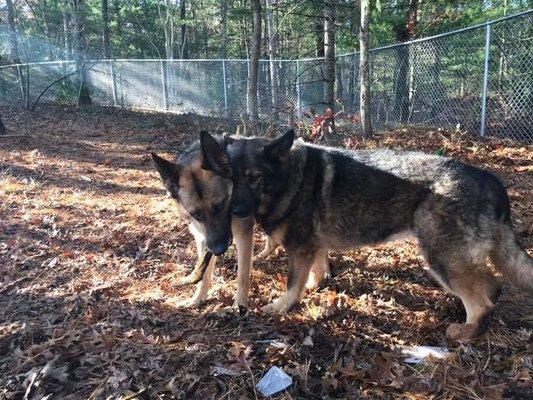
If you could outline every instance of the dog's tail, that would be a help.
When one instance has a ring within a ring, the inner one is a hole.
[[[533,293],[533,260],[520,245],[509,223],[503,223],[497,233],[495,238],[496,244],[490,256],[496,267],[512,283],[521,288]]]

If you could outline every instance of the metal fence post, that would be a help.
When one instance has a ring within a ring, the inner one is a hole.
[[[118,102],[117,100],[117,96],[116,77],[114,65],[114,61],[110,59],[111,82],[112,86],[113,104],[116,108]]]
[[[250,100],[251,100],[249,96],[250,76],[251,71],[250,70],[250,61],[248,58],[247,63],[247,78],[246,97],[246,115],[249,116],[250,116],[251,112],[250,111]]]
[[[296,60],[296,81],[297,101],[297,115],[299,119],[301,116],[301,103],[300,84],[300,65],[298,60]]]
[[[164,63],[167,61],[162,60],[160,61],[161,71],[161,79],[163,94],[163,98],[164,110],[167,111],[169,107],[168,104],[167,83],[167,77],[165,65]]]
[[[22,73],[20,65],[17,65],[16,67],[17,73],[17,77],[19,82],[19,86],[21,94],[21,99],[23,104],[25,105],[26,103],[26,94],[25,85],[23,77],[23,73]]]
[[[485,48],[484,71],[482,97],[481,125],[480,128],[480,136],[484,137],[486,133],[486,124],[487,110],[488,90],[489,72],[490,64],[490,56],[491,34],[491,24],[487,23],[485,27]]]
[[[222,60],[222,65],[223,81],[223,85],[224,101],[226,117],[229,117],[228,103],[227,88],[226,66],[226,60]]]

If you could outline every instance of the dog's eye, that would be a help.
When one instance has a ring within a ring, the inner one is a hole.
[[[262,174],[258,172],[252,172],[247,175],[248,181],[250,184],[254,184],[258,183],[261,179],[262,178]]]
[[[203,210],[198,209],[198,210],[191,211],[189,214],[197,221],[199,222],[203,222],[204,220],[204,215],[202,211]]]
[[[225,203],[223,202],[222,202],[213,206],[212,209],[213,214],[219,214],[223,211]]]

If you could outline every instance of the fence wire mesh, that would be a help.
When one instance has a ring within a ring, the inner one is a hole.
[[[373,125],[378,129],[407,124],[418,124],[447,128],[460,128],[488,135],[533,143],[533,12],[527,12],[516,16],[438,36],[370,50],[371,83],[371,113]],[[93,103],[101,105],[232,117],[247,116],[250,111],[248,93],[250,64],[248,60],[98,60],[85,63],[86,78]],[[324,112],[324,59],[316,59],[260,61],[258,81],[259,114],[262,120],[292,122],[304,112],[319,113]],[[40,95],[40,102],[74,103],[79,87],[75,61],[60,61],[0,67],[0,101],[31,106]],[[349,116],[357,114],[359,109],[359,55],[355,53],[336,56],[335,108]]]

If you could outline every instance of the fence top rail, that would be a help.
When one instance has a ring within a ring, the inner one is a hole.
[[[370,49],[369,52],[375,52],[397,47],[418,43],[458,34],[478,29],[490,25],[495,24],[500,22],[517,18],[533,13],[533,8],[513,15],[504,17],[456,30],[435,35],[404,42],[392,44]],[[207,59],[202,59],[97,59],[87,61],[94,63],[115,61],[116,62],[206,62],[249,62],[249,59],[219,59],[221,58]],[[25,66],[30,65],[46,65],[68,63],[75,63],[75,60],[58,60],[54,61],[48,61],[20,63],[4,65],[0,65],[0,69]],[[324,57],[310,57],[312,58],[288,59],[280,59],[272,60],[274,62],[294,62],[317,61],[322,60]],[[359,52],[337,54],[335,57],[340,57],[353,56],[359,54]],[[271,60],[267,59],[261,59],[260,62],[270,62]]]
[[[123,62],[155,62],[159,63],[161,62],[178,63],[201,62],[240,62],[245,63],[251,61],[248,59],[92,59],[85,62],[90,63]],[[34,62],[0,65],[0,69],[18,67],[42,65],[65,64],[73,64],[77,62],[74,60],[57,60],[55,61],[50,61]],[[272,62],[280,63],[293,62],[298,60],[284,59],[274,59]],[[260,62],[268,63],[272,60],[266,59],[259,59]]]
[[[210,59],[204,58],[203,59],[199,58],[200,59],[107,59],[93,60],[100,62],[108,62],[112,61],[119,62],[126,62],[133,61],[138,62],[142,61],[151,62],[162,62],[160,61],[169,62],[247,62],[251,60],[247,59],[233,58],[229,59],[211,58]],[[296,60],[288,59],[275,59],[271,61],[278,62],[293,62]],[[259,62],[270,62],[270,59],[260,59]]]

